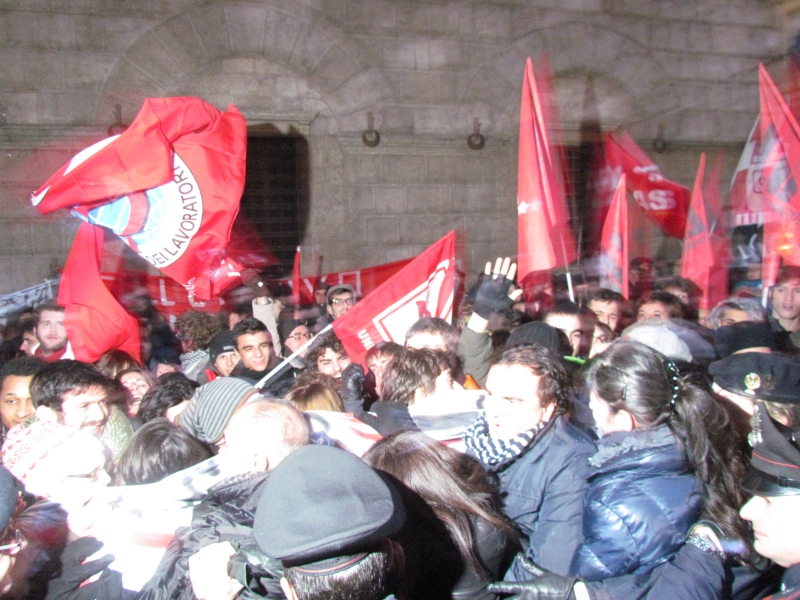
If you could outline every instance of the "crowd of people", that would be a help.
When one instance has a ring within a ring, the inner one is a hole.
[[[75,360],[61,306],[48,303],[8,321],[0,348],[0,437],[0,594],[4,598],[218,600],[250,598],[401,600],[505,598],[571,600],[800,598],[800,267],[782,267],[765,308],[753,297],[731,297],[708,311],[698,310],[698,294],[692,283],[674,275],[639,284],[631,302],[612,290],[581,285],[576,303],[556,293],[527,297],[516,283],[514,264],[497,259],[464,295],[453,323],[425,316],[409,327],[403,343],[383,342],[369,349],[362,367],[327,325],[345,316],[359,299],[353,286],[318,284],[312,306],[293,306],[290,295],[256,277],[247,281],[248,300],[219,315],[189,310],[172,327],[145,297],[133,295],[127,306],[140,322],[142,356],[111,349],[93,365]]]

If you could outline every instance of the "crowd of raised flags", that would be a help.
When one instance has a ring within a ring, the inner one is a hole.
[[[32,202],[43,215],[65,208],[83,221],[62,275],[58,301],[67,308],[67,324],[84,360],[95,360],[111,347],[133,352],[138,344],[136,326],[114,299],[124,287],[125,272],[101,273],[104,230],[110,230],[161,273],[161,277],[143,276],[155,305],[173,320],[185,309],[220,310],[220,293],[240,283],[243,266],[226,251],[244,183],[247,126],[234,107],[223,113],[198,98],[148,99],[131,126],[120,135],[103,140],[77,154],[32,195]],[[592,209],[599,247],[592,252],[576,244],[567,198],[573,184],[568,179],[549,66],[545,57],[536,76],[530,58],[525,63],[521,102],[518,171],[518,279],[524,289],[549,288],[553,271],[566,272],[570,297],[574,300],[573,272],[581,271],[579,254],[596,256],[600,286],[630,297],[631,226],[642,215],[666,235],[683,240],[680,274],[696,284],[701,292],[700,309],[709,309],[728,296],[730,253],[727,225],[763,223],[762,288],[770,287],[780,264],[800,264],[796,172],[800,167],[800,127],[765,68],[759,70],[761,110],[736,171],[730,193],[730,219],[726,219],[720,192],[721,155],[714,163],[710,176],[706,176],[706,154],[702,154],[693,190],[665,178],[658,167],[624,130],[603,135],[603,157],[595,170],[603,181]],[[439,308],[450,302],[446,310],[433,311],[430,297],[417,312],[391,307],[413,291],[418,297],[421,272],[409,280],[386,282],[409,261],[377,266],[359,265],[353,273],[378,272],[376,281],[354,282],[360,295],[391,286],[392,294],[370,302],[357,312],[363,322],[351,326],[362,353],[379,340],[393,340],[412,316],[451,315],[453,300],[439,300]],[[296,307],[308,300],[320,276],[301,278],[298,249],[290,284]],[[453,289],[455,252],[448,251],[420,269],[432,277],[444,257],[450,260],[443,288],[440,276],[431,279],[438,286],[434,294]],[[346,274],[333,274],[327,281],[345,283]],[[349,349],[356,349],[348,333],[340,332]]]

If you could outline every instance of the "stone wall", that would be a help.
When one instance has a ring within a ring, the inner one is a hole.
[[[411,257],[453,227],[460,230],[459,247],[464,267],[474,272],[489,257],[516,252],[516,150],[520,89],[525,58],[549,55],[566,141],[575,143],[580,122],[595,118],[606,131],[624,127],[648,150],[661,124],[669,152],[654,156],[668,176],[691,186],[700,150],[726,149],[728,175],[758,111],[757,64],[766,61],[777,78],[782,76],[781,56],[789,36],[779,10],[769,3],[749,0],[350,0],[139,0],[135,2],[25,0],[0,0],[0,238],[0,294],[40,282],[67,254],[76,225],[68,214],[43,219],[28,205],[27,196],[80,147],[104,136],[118,102],[128,123],[147,96],[199,95],[221,108],[234,103],[252,126],[271,124],[283,130],[294,129],[309,137],[311,210],[304,241],[306,270],[321,256],[325,272]],[[381,145],[370,149],[360,141],[370,111],[381,134]],[[487,145],[481,150],[470,150],[465,142],[477,118]]]

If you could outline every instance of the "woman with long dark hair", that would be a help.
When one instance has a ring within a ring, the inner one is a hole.
[[[573,559],[571,573],[585,580],[594,581],[631,573],[644,573],[670,558],[684,542],[689,528],[701,517],[716,522],[726,538],[739,541],[743,556],[751,550],[749,529],[737,512],[745,499],[739,484],[747,469],[746,459],[731,441],[734,435],[727,413],[706,391],[681,376],[675,364],[651,348],[634,341],[618,341],[597,357],[587,373],[591,407],[602,436],[598,443],[598,451],[588,459],[594,468],[586,498],[583,527],[585,540]]]
[[[462,599],[481,599],[495,597],[486,590],[487,584],[502,576],[506,560],[517,548],[517,533],[501,513],[496,502],[497,488],[490,482],[482,465],[471,457],[454,450],[417,431],[401,431],[390,435],[374,445],[363,457],[368,464],[395,477],[423,499],[442,523],[460,553],[464,569],[451,591],[452,597]]]

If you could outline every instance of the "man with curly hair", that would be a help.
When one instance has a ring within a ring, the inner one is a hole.
[[[182,345],[183,353],[180,357],[182,371],[190,380],[197,381],[199,376],[208,368],[210,358],[208,352],[209,345],[212,338],[222,330],[219,322],[212,316],[198,311],[190,310],[183,313],[176,321],[176,333]]]
[[[583,540],[582,531],[583,502],[590,473],[588,458],[595,450],[595,444],[568,421],[573,406],[571,382],[559,356],[553,351],[538,345],[526,344],[508,348],[492,363],[486,383],[485,409],[463,435],[468,452],[480,460],[489,471],[497,474],[504,498],[504,512],[523,533],[524,557],[559,575],[567,575],[574,554]],[[527,579],[520,560],[516,558],[506,576],[506,580],[517,581]]]
[[[350,365],[351,361],[340,339],[334,334],[329,334],[316,346],[307,353],[307,360],[309,365],[309,369],[337,379],[341,379],[343,371]]]

